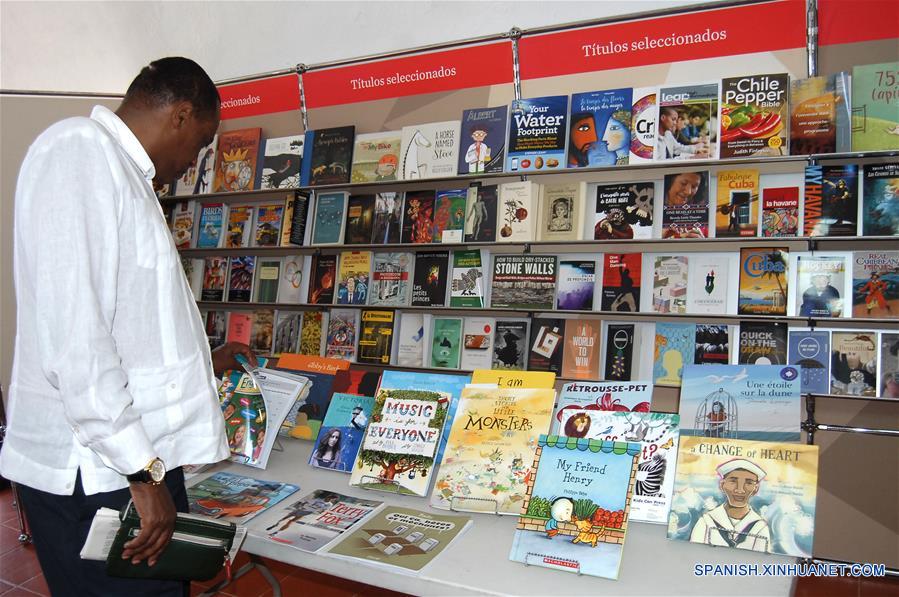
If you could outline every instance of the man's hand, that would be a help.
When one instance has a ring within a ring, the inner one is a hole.
[[[132,563],[136,564],[146,559],[149,566],[153,566],[164,549],[170,541],[173,531],[176,514],[176,510],[170,494],[165,484],[155,485],[138,482],[130,483],[130,489],[133,501],[141,520],[140,531],[138,536],[124,544],[122,559],[131,559]]]
[[[243,366],[236,360],[235,355],[243,355],[247,359],[251,366],[256,367],[258,363],[254,354],[248,346],[244,344],[236,342],[228,342],[212,351],[212,363],[215,374],[220,378],[226,370],[235,369],[240,370]]]

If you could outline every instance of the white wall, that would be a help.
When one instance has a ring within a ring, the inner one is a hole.
[[[110,2],[0,2],[0,87],[7,89],[122,93],[141,67],[159,56],[183,55],[199,61],[215,80],[290,67],[300,62],[309,64],[507,31],[514,26],[526,28],[699,3],[695,0],[492,1],[487,2],[413,1],[326,2],[314,1],[267,2]]]

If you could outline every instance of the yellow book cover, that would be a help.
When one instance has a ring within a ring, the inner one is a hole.
[[[756,237],[758,228],[759,171],[755,169],[742,169],[738,170],[722,170],[717,173],[717,204],[715,212],[716,237]]]
[[[371,272],[372,253],[368,251],[344,251],[340,255],[336,301],[337,305],[366,305]]]
[[[552,372],[521,371],[515,370],[480,369],[473,371],[471,384],[495,384],[501,387],[510,388],[547,388],[551,389],[554,387],[556,374]]]
[[[556,391],[548,388],[481,388],[468,386],[462,392],[459,405],[450,430],[444,457],[439,469],[430,503],[434,508],[519,515],[527,488],[527,479],[540,435],[548,433]]]

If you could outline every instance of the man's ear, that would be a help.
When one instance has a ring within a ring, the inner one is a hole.
[[[176,130],[180,130],[194,117],[194,110],[192,104],[188,101],[180,101],[175,103],[171,106],[170,117],[171,127]]]

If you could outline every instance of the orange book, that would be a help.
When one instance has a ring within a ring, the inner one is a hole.
[[[218,149],[216,155],[214,178],[214,192],[232,192],[253,190],[254,188],[261,135],[261,128],[248,128],[219,134]]]
[[[562,369],[562,377],[576,380],[598,379],[599,373],[600,340],[601,326],[600,320],[582,319],[568,321],[565,330]]]
[[[278,367],[292,370],[314,372],[322,373],[330,375],[335,375],[337,371],[349,369],[351,363],[345,360],[289,353],[283,353],[278,361]]]

